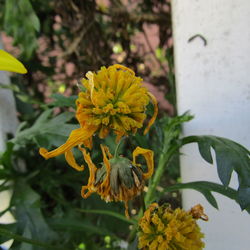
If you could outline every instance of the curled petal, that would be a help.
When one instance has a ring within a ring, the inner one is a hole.
[[[134,77],[135,73],[133,70],[132,70],[122,65],[118,64],[114,64],[113,67],[115,67],[117,69],[122,69],[122,70],[130,72]]]
[[[86,186],[82,186],[81,192],[81,196],[86,199],[87,198],[94,192],[93,190],[89,190],[89,186],[87,184]],[[85,192],[87,189],[87,193]]]
[[[101,147],[102,152],[103,156],[103,162],[106,168],[106,176],[102,184],[101,185],[101,189],[106,190],[106,192],[109,192],[110,186],[109,184],[110,180],[111,167],[110,163],[106,154],[108,152],[108,148],[106,146],[100,145]]]
[[[101,147],[103,147],[107,156],[108,156],[108,160],[112,159],[113,157],[113,156],[110,152],[108,147],[106,146],[101,145]],[[106,158],[107,158],[107,157],[106,156]]]
[[[92,126],[87,126],[89,127],[85,127],[77,129],[72,131],[68,139],[65,144],[62,145],[56,149],[53,150],[49,152],[49,151],[44,148],[40,148],[39,153],[46,159],[48,159],[59,155],[69,151],[70,150],[74,147],[84,142],[92,136],[96,130],[96,127]]]
[[[84,160],[87,162],[89,169],[90,174],[89,175],[88,185],[91,185],[95,183],[95,174],[97,169],[94,163],[93,163],[89,153],[88,154],[84,148],[82,148],[81,151],[83,152]]]
[[[88,77],[90,88],[90,96],[92,101],[93,101],[93,97],[94,87],[94,74],[90,71],[89,70],[86,74],[87,79]]]
[[[79,166],[76,161],[74,157],[73,153],[70,149],[69,151],[66,151],[65,154],[65,158],[68,164],[73,168],[79,171],[83,171],[84,169],[84,165]]]
[[[154,160],[153,162],[154,152],[152,150],[146,149],[140,148],[142,147],[137,147],[133,152],[133,165],[137,165],[136,162],[136,158],[138,155],[142,155],[145,159],[147,164],[148,170],[148,172],[147,173],[143,173],[143,178],[146,179],[150,178],[152,176],[154,169]]]
[[[87,185],[82,187],[81,194],[83,198],[86,198],[90,196],[90,195],[95,191],[91,189],[94,185],[95,181],[95,177],[97,169],[93,162],[92,161],[89,153],[87,153],[85,149],[80,147],[78,148],[82,151],[84,158],[84,160],[87,162],[89,170],[89,176],[88,183]],[[85,194],[85,190],[88,190],[87,194],[86,192]]]
[[[158,113],[158,108],[157,101],[154,95],[149,92],[148,93],[149,97],[150,97],[152,102],[154,106],[154,113],[147,126],[144,131],[144,135],[147,134],[150,128],[153,124],[154,123]]]

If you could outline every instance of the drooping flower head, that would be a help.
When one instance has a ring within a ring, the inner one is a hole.
[[[92,147],[92,135],[97,132],[100,138],[105,138],[108,134],[110,130],[113,130],[117,136],[117,142],[123,136],[131,133],[135,133],[137,129],[142,127],[143,123],[146,118],[146,107],[152,99],[154,106],[154,113],[143,134],[147,133],[150,127],[155,121],[158,111],[156,99],[146,88],[142,86],[142,78],[135,76],[135,72],[130,69],[121,65],[116,64],[107,68],[103,67],[96,73],[88,72],[82,82],[85,91],[80,92],[76,104],[77,108],[76,113],[76,118],[80,124],[80,128],[72,131],[66,143],[54,150],[50,152],[43,148],[40,149],[40,154],[47,159],[58,155],[64,153],[67,161],[70,162],[74,161],[71,149],[75,146],[83,145],[90,148]]]
[[[200,218],[204,220],[208,220],[208,217],[204,214],[202,206],[198,205],[193,208],[189,211],[185,211],[179,208],[172,210],[169,205],[164,205],[160,206],[156,203],[152,203],[149,207],[145,212],[143,217],[139,220],[139,249],[162,250],[174,250],[178,249],[183,250],[198,250],[203,249],[204,245],[202,239],[204,236],[197,224],[196,220]]]
[[[87,198],[94,192],[98,193],[106,202],[117,201],[124,201],[126,210],[125,211],[126,216],[129,217],[128,210],[128,201],[132,199],[136,196],[140,194],[144,187],[145,181],[146,179],[150,178],[154,171],[153,152],[151,150],[138,147],[133,151],[133,161],[121,156],[113,157],[109,151],[108,147],[101,145],[103,156],[103,164],[101,168],[97,168],[92,161],[90,156],[85,149],[81,149],[83,153],[84,158],[88,165],[90,174],[89,179],[87,185],[82,187],[81,193],[83,198]],[[147,172],[143,172],[139,164],[136,163],[136,157],[139,155],[143,155],[146,161],[148,167]]]

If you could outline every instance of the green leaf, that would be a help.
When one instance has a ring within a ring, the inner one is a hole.
[[[238,195],[239,203],[241,204],[241,208],[243,209],[247,209],[245,210],[250,211],[250,188],[242,188],[238,190]]]
[[[37,247],[41,247],[44,249],[55,249],[55,250],[59,249],[63,250],[64,248],[53,246],[46,243],[42,242],[32,239],[27,238],[12,232],[12,231],[6,229],[3,225],[4,224],[0,224],[0,243],[2,243],[6,241],[1,242],[2,239],[8,239],[6,240],[13,239],[16,241],[23,242],[33,245]],[[15,226],[12,224],[8,224],[7,226],[12,225],[9,227]],[[34,250],[38,248],[33,248]]]
[[[10,36],[14,37],[14,45],[19,45],[22,51],[22,55],[27,59],[31,57],[37,47],[37,34],[40,30],[40,23],[38,18],[32,7],[32,6],[29,0],[9,0],[5,2],[4,17],[4,31]]]
[[[201,139],[198,145],[199,149],[199,151],[201,155],[205,160],[211,164],[213,163],[212,155],[211,154],[210,145],[205,138],[205,140],[203,140]]]
[[[32,141],[36,142],[39,146],[48,147],[52,145],[56,145],[55,141],[59,138],[63,139],[59,141],[66,141],[67,138],[70,132],[79,126],[72,124],[65,124],[74,117],[74,113],[70,112],[65,112],[57,116],[50,119],[49,117],[51,116],[52,110],[46,110],[41,114],[32,127],[20,131],[15,135],[17,136],[10,141],[16,144],[23,145],[27,143],[27,141]]]
[[[167,119],[167,122],[164,128],[163,129],[163,141],[162,154],[167,154],[167,153],[172,147],[172,143],[176,143],[175,139],[176,140],[177,140],[181,132],[181,127],[182,123],[190,121],[194,117],[185,112],[183,115],[179,116],[169,119]]]
[[[0,192],[7,190],[10,190],[11,188],[11,186],[10,185],[6,186],[4,185],[0,185]],[[1,211],[0,214],[1,216]]]
[[[0,84],[0,88],[7,89],[11,90],[15,92],[20,92],[20,90],[18,86],[13,84],[7,84],[9,85],[1,83]]]
[[[41,212],[40,196],[33,190],[23,181],[17,179],[14,186],[14,191],[11,200],[10,205],[15,209],[12,212],[17,222],[17,229],[16,233],[24,237],[29,237],[33,240],[44,242],[51,242],[57,240],[57,236],[55,232],[49,227],[44,218]]]
[[[120,214],[113,211],[107,210],[96,210],[90,209],[92,210],[88,209],[78,209],[76,210],[83,213],[87,213],[100,214],[112,216],[126,222],[130,224],[136,224],[137,222],[137,221],[132,219],[128,219],[124,216]]]
[[[3,165],[5,169],[11,169],[12,167],[12,163],[11,158],[13,151],[14,144],[11,142],[7,142],[6,147],[6,148],[5,152],[1,153],[0,158],[0,165]],[[1,177],[1,170],[4,175],[4,170],[2,170],[0,169],[0,179]]]
[[[196,181],[198,182],[181,183],[173,185],[169,187],[165,188],[163,192],[169,192],[176,191],[182,189],[193,189],[202,193],[209,203],[214,207],[218,209],[218,205],[215,198],[212,193],[212,192],[216,192],[221,194],[229,198],[235,200],[238,204],[238,198],[237,191],[233,189],[216,183],[204,181]]]
[[[232,173],[234,171],[237,173],[239,182],[238,193],[238,198],[237,198],[242,209],[250,208],[249,190],[250,186],[250,157],[249,159],[250,152],[245,148],[241,145],[231,140],[225,138],[213,136],[190,136],[182,139],[182,144],[185,144],[194,142],[198,143],[199,148],[201,155],[207,162],[212,163],[211,148],[215,151],[216,162],[218,175],[220,179],[224,186],[228,186],[230,182]]]
[[[12,231],[12,232],[16,230],[16,223],[12,223],[10,224],[0,224],[0,244],[1,244],[11,239],[12,239],[12,237],[8,235],[1,233],[3,229],[4,232],[5,230]]]
[[[100,235],[110,235],[110,234],[115,237],[115,235],[110,233],[109,231],[104,228],[101,228],[92,224],[91,224],[88,222],[71,219],[51,219],[49,222],[49,224],[53,229],[58,230],[65,231],[65,230],[74,232],[79,232],[92,233]]]
[[[181,124],[189,121],[194,117],[185,112],[183,115],[172,118],[164,117],[160,122],[159,126],[156,126],[156,131],[158,138],[159,142],[156,146],[155,152],[159,152],[158,159],[158,164],[155,171],[154,175],[149,184],[149,189],[145,197],[145,201],[146,205],[149,205],[155,197],[154,195],[156,188],[160,181],[163,175],[165,170],[174,154],[175,154],[177,150],[180,146],[179,136],[181,132]]]
[[[34,97],[33,97],[26,92],[28,91],[22,90],[18,87],[18,86],[14,84],[10,84],[8,85],[0,83],[0,88],[6,89],[10,89],[11,90],[15,93],[15,97],[17,98],[17,103],[18,101],[22,103],[23,106],[24,102],[26,104],[25,106],[28,104],[36,104],[40,106],[41,107],[47,107],[47,105],[40,101]],[[17,109],[20,109],[20,106],[17,106]]]
[[[72,96],[66,97],[60,94],[54,94],[53,93],[52,98],[55,100],[48,105],[51,105],[55,107],[70,107],[75,108],[75,102],[77,98],[77,96]]]

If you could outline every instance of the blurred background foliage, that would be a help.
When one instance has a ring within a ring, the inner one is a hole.
[[[16,55],[20,55],[20,59],[24,62],[29,72],[19,83],[24,87],[28,94],[43,102],[47,100],[51,94],[59,92],[68,95],[77,93],[77,83],[88,70],[98,70],[101,66],[116,63],[123,64],[131,68],[144,79],[147,84],[154,85],[153,89],[161,96],[162,106],[168,113],[173,114],[174,94],[173,80],[168,75],[173,68],[168,62],[172,63],[172,40],[170,6],[170,2],[159,0],[134,1],[82,0],[64,0],[60,1],[46,0],[14,0],[6,1],[0,0],[1,12],[0,17],[3,41],[7,45],[6,49]],[[169,102],[163,99],[167,94]],[[11,42],[16,48],[11,47]]]

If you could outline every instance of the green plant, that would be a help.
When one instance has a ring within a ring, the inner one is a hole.
[[[51,50],[54,46],[62,49],[66,61],[72,61],[77,65],[77,73],[111,62],[112,51],[117,54],[125,53],[124,63],[138,70],[140,63],[144,62],[143,56],[133,52],[135,45],[132,43],[132,38],[135,33],[143,30],[144,24],[152,23],[158,25],[160,32],[160,47],[150,52],[158,59],[159,68],[164,68],[163,64],[167,62],[170,68],[167,75],[170,91],[167,96],[171,103],[176,104],[173,53],[171,48],[164,52],[164,44],[171,35],[165,31],[170,27],[170,12],[162,13],[154,9],[160,10],[165,1],[144,1],[144,3],[139,3],[138,12],[127,13],[121,1],[111,1],[112,5],[108,9],[93,2],[87,0],[86,5],[82,5],[77,1],[6,1],[6,4],[0,2],[0,20],[7,34],[14,38],[14,43],[19,45],[23,53],[22,55],[28,62],[29,69],[34,75],[28,75],[26,79],[12,78],[12,84],[8,86],[1,84],[0,87],[9,88],[14,92],[22,123],[20,125],[14,138],[8,141],[5,152],[0,153],[0,192],[13,191],[9,207],[0,213],[1,216],[10,211],[17,221],[11,224],[0,224],[0,244],[12,238],[14,242],[11,249],[137,249],[137,241],[138,222],[146,209],[152,202],[170,202],[170,193],[189,188],[201,192],[211,205],[218,209],[218,204],[212,192],[217,192],[237,202],[243,210],[250,212],[250,177],[249,151],[235,142],[224,138],[206,135],[205,136],[180,137],[182,123],[190,121],[193,117],[187,113],[171,118],[163,115],[156,121],[148,135],[143,135],[140,131],[123,142],[120,148],[120,154],[132,160],[131,150],[138,146],[155,151],[155,170],[153,176],[147,181],[147,191],[130,202],[131,218],[125,218],[123,204],[117,202],[106,203],[94,194],[85,200],[80,197],[80,187],[88,182],[89,173],[87,169],[79,173],[68,166],[62,156],[46,161],[38,154],[38,147],[48,148],[58,147],[66,141],[71,131],[80,127],[75,120],[75,102],[78,96],[72,95],[68,97],[55,93],[50,96],[52,100],[49,103],[44,101],[44,95],[37,91],[37,83],[41,83],[34,77],[36,72],[43,72],[53,92],[57,92],[58,87],[55,80],[52,80],[55,74],[56,57],[49,56],[44,52],[39,54],[35,49],[37,48],[37,39],[42,36],[48,38],[50,46],[46,49]],[[205,181],[179,183],[179,149],[189,143],[197,143],[201,157],[210,163],[216,162],[217,172],[222,183],[213,183]],[[99,147],[101,143],[107,145],[112,153],[116,152],[115,134],[111,134],[103,140],[94,135],[93,148],[91,151],[91,158],[101,170],[103,160]],[[232,172],[235,171],[239,179],[238,190],[228,187]],[[81,151],[73,150],[77,162],[85,165]],[[45,53],[48,58],[49,66],[42,66],[40,57],[37,56]],[[56,30],[52,28],[58,15],[63,21],[60,27]],[[153,116],[153,106],[149,104],[146,113]],[[143,160],[139,159],[144,174],[147,170]],[[152,76],[147,65],[144,76]],[[66,87],[74,92],[79,91],[76,87],[68,86]],[[211,149],[215,151],[215,160],[211,154]],[[99,180],[103,178],[104,171],[99,175]],[[179,206],[179,199],[173,201]],[[24,22],[20,29],[19,22]],[[80,87],[80,91],[84,91],[83,86]],[[27,34],[23,40],[22,34]],[[140,173],[135,173],[139,179]],[[14,14],[11,11],[14,5]],[[67,85],[61,82],[62,87]],[[16,11],[20,7],[20,12]]]
[[[46,110],[40,115],[35,117],[33,125],[21,124],[16,136],[8,142],[6,151],[1,155],[1,162],[0,177],[3,181],[0,187],[1,191],[13,189],[13,193],[10,205],[2,214],[9,211],[16,217],[16,223],[0,226],[1,242],[11,238],[15,240],[13,247],[19,249],[33,245],[35,250],[42,246],[53,249],[77,249],[83,242],[87,249],[106,249],[105,236],[110,237],[110,244],[115,248],[122,242],[128,240],[133,243],[136,230],[132,230],[129,235],[128,224],[132,225],[136,229],[137,221],[142,214],[141,202],[134,204],[137,214],[128,220],[123,214],[121,203],[105,203],[96,196],[83,200],[79,197],[79,188],[88,176],[87,171],[80,173],[67,167],[64,160],[60,157],[45,162],[38,154],[38,147],[45,147],[58,146],[65,141],[70,131],[78,126],[72,122],[74,113],[66,111],[54,116],[49,106],[56,104],[61,107],[65,99],[56,95],[56,101],[46,106]],[[153,149],[156,155],[155,160],[156,164],[155,172],[148,185],[148,190],[144,198],[146,207],[153,202],[158,202],[164,193],[187,188],[195,189],[203,194],[212,206],[218,208],[216,200],[211,192],[218,192],[236,201],[245,210],[250,211],[249,190],[249,151],[240,145],[228,139],[212,136],[192,136],[180,138],[181,124],[193,118],[188,113],[174,118],[163,117],[157,121],[149,135],[145,136],[137,134],[124,144],[122,151],[127,155],[125,148],[129,149],[133,144]],[[171,159],[177,154],[180,147],[189,143],[198,143],[200,153],[205,160],[212,164],[211,147],[215,151],[217,170],[222,184],[207,182],[178,183],[168,186],[161,182],[165,172],[171,164]],[[232,171],[236,172],[240,180],[238,191],[228,187]],[[94,161],[101,162],[101,156],[97,146],[101,139],[95,139],[94,146],[95,150],[91,153]],[[114,139],[108,137],[104,143],[114,148]],[[67,99],[66,106],[73,106],[74,100]],[[78,161],[82,162],[80,154],[75,152]],[[161,186],[162,190],[157,190],[157,186]]]

